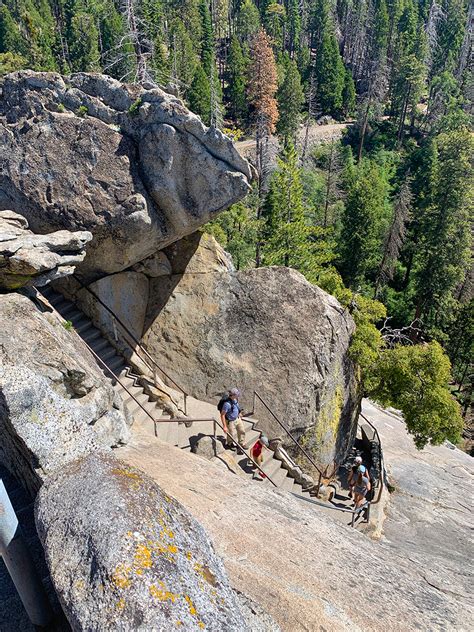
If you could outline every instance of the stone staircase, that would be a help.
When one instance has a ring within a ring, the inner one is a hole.
[[[148,435],[151,442],[155,437],[178,448],[191,452],[199,439],[205,436],[213,436],[213,421],[195,422],[188,428],[184,423],[166,422],[169,418],[155,402],[150,400],[127,361],[121,356],[93,323],[76,305],[50,286],[41,288],[41,293],[65,321],[69,321],[76,332],[108,368],[97,362],[104,375],[111,380],[115,390],[121,397],[133,420],[132,432]],[[255,484],[273,486],[269,479],[280,489],[310,498],[310,493],[294,480],[282,466],[281,462],[274,457],[272,451],[266,449],[262,469],[268,478]],[[217,406],[188,397],[188,417],[193,418],[218,418]],[[234,464],[248,476],[253,477],[254,468],[245,455],[239,455],[230,450],[224,450],[217,458],[230,469],[229,464]],[[246,434],[246,445],[249,451],[261,435],[257,427],[258,419],[243,418]],[[224,442],[223,432],[218,428],[218,441]]]

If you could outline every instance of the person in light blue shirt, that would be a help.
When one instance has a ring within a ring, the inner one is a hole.
[[[228,397],[223,401],[220,409],[221,417],[221,421],[225,431],[229,433],[235,441],[235,438],[241,446],[245,448],[245,430],[242,418],[242,410],[239,404],[240,391],[236,388],[229,389]],[[233,444],[230,437],[226,434],[226,447],[231,449],[235,448],[235,444]]]

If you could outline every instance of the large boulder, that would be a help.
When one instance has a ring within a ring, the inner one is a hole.
[[[93,235],[87,258],[80,267],[83,278],[90,279],[121,271],[152,255],[161,248],[192,232],[247,193],[252,175],[249,164],[237,153],[230,139],[214,128],[209,129],[176,98],[160,90],[122,84],[106,76],[80,73],[64,78],[57,74],[23,71],[4,76],[0,101],[0,209],[11,209],[24,214],[35,233],[47,233],[57,230],[89,230]]]
[[[44,313],[30,298],[14,293],[1,296],[0,305],[0,461],[17,476],[25,487],[34,494],[46,477],[72,460],[106,445],[115,446],[127,441],[130,435],[126,414],[109,381],[103,376],[88,349],[76,333],[65,328],[60,320],[51,313]]]
[[[199,399],[214,401],[230,386],[237,385],[242,389],[244,410],[251,411],[253,391],[258,391],[277,415],[317,456],[322,465],[331,467],[333,460],[342,458],[354,432],[358,405],[358,389],[348,351],[355,325],[350,315],[333,297],[306,281],[302,275],[292,269],[271,267],[234,272],[221,248],[210,238],[193,235],[165,249],[174,274],[150,279],[150,291],[143,340],[148,350],[190,394]],[[287,436],[261,405],[256,412],[262,428],[271,436]]]
[[[74,632],[184,629],[190,631],[240,632],[248,628],[223,567],[202,527],[181,505],[167,495],[146,475],[109,455],[95,453],[72,463],[56,475],[50,477],[40,491],[36,503],[36,520],[53,583]]]
[[[28,228],[28,221],[21,215],[9,210],[0,211],[0,289],[12,290],[25,286],[40,286],[73,273],[76,266],[84,260],[86,244],[92,239],[91,233],[85,231],[77,232],[72,232],[65,230],[58,231],[45,235],[35,235]]]

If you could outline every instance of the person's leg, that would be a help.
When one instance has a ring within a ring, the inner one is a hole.
[[[255,457],[253,457],[258,466],[260,467],[263,461],[263,456],[262,452],[259,456]],[[256,468],[254,472],[254,478],[262,479],[262,474],[259,469]]]
[[[236,429],[237,429],[237,433],[238,441],[242,447],[246,448],[245,441],[245,429],[243,420],[240,418],[238,418],[235,423]]]
[[[230,434],[235,440],[236,436],[235,422],[231,421],[227,421],[227,425],[229,434]],[[235,448],[236,446],[228,435],[226,435],[226,447],[230,448],[234,447]]]

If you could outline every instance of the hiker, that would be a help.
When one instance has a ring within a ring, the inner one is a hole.
[[[370,480],[367,471],[366,467],[364,465],[360,465],[358,469],[358,473],[354,485],[354,491],[355,509],[357,509],[363,505],[365,501],[366,494],[370,491],[371,487]]]
[[[261,435],[252,448],[251,455],[253,459],[257,464],[260,467],[263,461],[263,451],[264,447],[268,448],[269,444],[269,440],[265,435]],[[257,469],[256,469],[252,477],[257,480],[262,480],[267,477],[264,473]]]
[[[352,498],[354,489],[355,481],[357,478],[357,472],[360,465],[362,465],[362,457],[356,456],[354,460],[354,464],[351,468],[348,478],[349,490],[349,498]]]
[[[218,409],[220,412],[222,424],[225,432],[230,434],[234,440],[235,436],[237,430],[237,442],[245,449],[245,430],[242,418],[242,412],[238,400],[241,392],[236,388],[229,389],[228,395],[223,397],[218,404]],[[226,439],[225,443],[227,448],[234,449],[235,445],[232,442],[230,437],[226,434]]]

